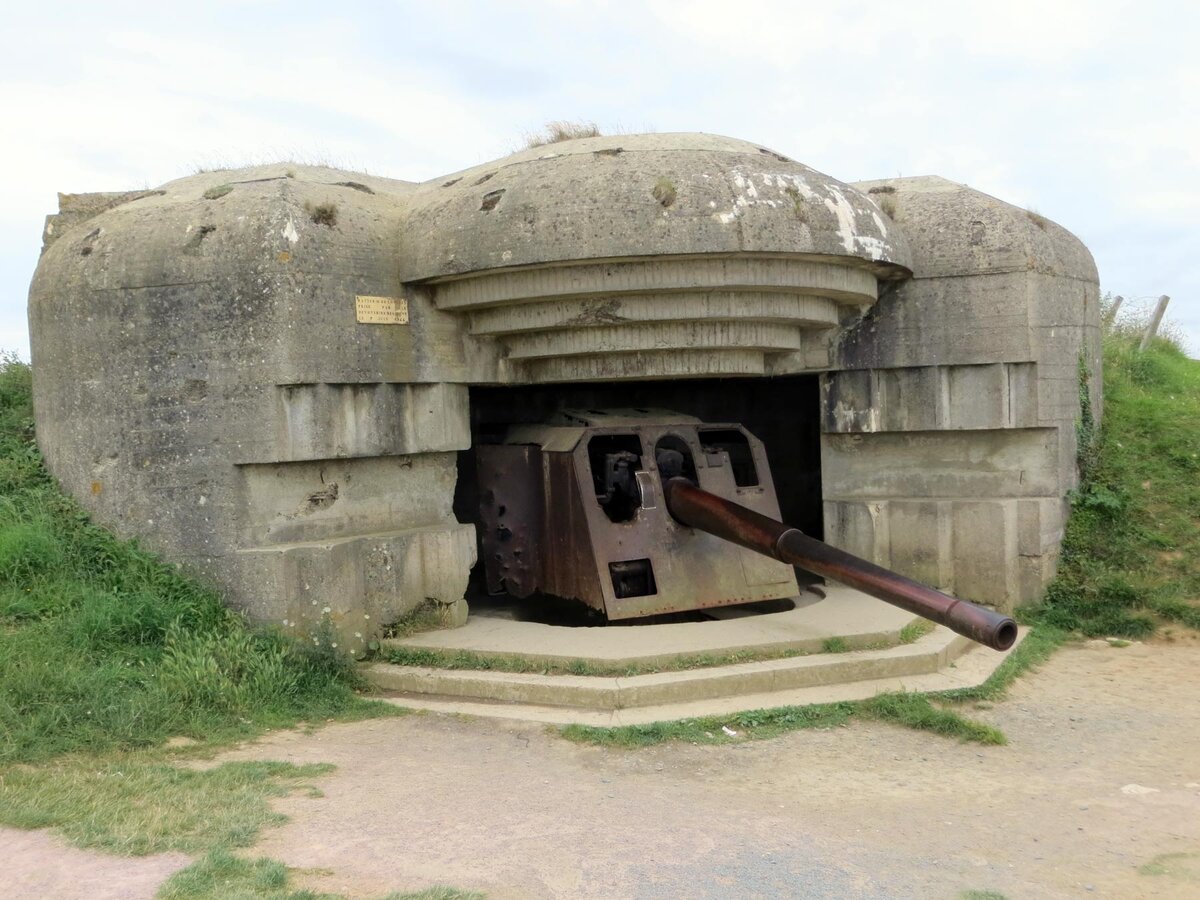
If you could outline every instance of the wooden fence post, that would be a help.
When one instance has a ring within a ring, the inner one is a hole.
[[[1122,295],[1117,295],[1114,300],[1104,319],[1103,323],[1105,327],[1111,327],[1117,316],[1124,299]]]
[[[1149,324],[1141,342],[1139,348],[1139,352],[1146,350],[1156,333],[1160,325],[1170,298],[1166,295],[1162,295],[1159,299]]]

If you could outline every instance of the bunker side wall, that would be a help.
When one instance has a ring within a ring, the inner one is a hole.
[[[470,444],[463,351],[456,324],[420,296],[410,297],[408,325],[358,323],[356,296],[405,299],[394,266],[397,196],[407,186],[377,178],[347,187],[348,173],[298,167],[295,171],[252,170],[196,176],[59,230],[40,263],[31,291],[30,312],[39,440],[52,473],[100,522],[135,537],[213,583],[252,617],[306,636],[328,619],[341,646],[360,652],[381,627],[423,602],[437,602],[450,622],[466,616],[461,600],[475,555],[474,529],[452,516],[456,452]]]
[[[914,254],[914,279],[886,293],[864,319],[841,337],[834,350],[835,370],[825,376],[822,392],[822,463],[827,541],[968,599],[1007,609],[1036,600],[1055,571],[1070,490],[1077,484],[1077,430],[1081,409],[1081,369],[1099,415],[1100,341],[1097,275],[1089,253],[1071,234],[1040,217],[943,179],[923,178],[867,183],[905,232]]]

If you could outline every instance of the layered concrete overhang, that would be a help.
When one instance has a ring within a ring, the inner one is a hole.
[[[876,301],[880,282],[910,275],[911,262],[904,238],[867,194],[768,149],[742,141],[703,134],[652,134],[589,138],[537,148],[423,184],[406,199],[400,243],[401,279],[428,287],[438,308],[467,316],[471,335],[500,344],[508,380],[540,382],[714,374],[766,374],[770,357],[816,351],[813,333],[836,327],[849,310],[858,314]]]

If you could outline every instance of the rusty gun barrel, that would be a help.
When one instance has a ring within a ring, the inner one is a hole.
[[[699,488],[685,477],[667,478],[664,488],[666,506],[673,517],[680,522],[783,562],[834,580],[945,626],[962,635],[997,650],[1005,650],[1012,646],[1017,636],[1017,625],[1012,618],[948,595],[805,535],[801,531]]]

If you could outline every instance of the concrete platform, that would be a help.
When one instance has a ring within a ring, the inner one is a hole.
[[[663,665],[681,657],[792,651],[809,654],[620,677],[507,672],[373,663],[362,668],[365,675],[392,703],[411,708],[554,723],[611,726],[732,713],[755,709],[862,699],[887,691],[938,691],[979,685],[1009,654],[989,651],[940,626],[909,644],[899,643],[899,632],[916,618],[848,588],[833,587],[824,600],[789,611],[720,621],[620,627],[574,628],[475,617],[464,628],[422,634],[389,642],[390,646],[483,656],[509,656],[564,665],[578,659],[596,664]],[[839,653],[820,653],[822,643],[835,636],[863,649]]]
[[[901,629],[920,618],[846,586],[826,585],[825,598],[804,594],[794,610],[701,622],[589,627],[566,627],[473,615],[462,628],[427,632],[400,639],[384,641],[383,646],[446,652],[468,652],[476,656],[509,657],[559,664],[580,660],[611,666],[660,665],[684,657],[729,655],[744,652],[768,654],[789,651],[819,653],[830,638],[841,638],[852,650],[899,643]],[[734,610],[714,611],[722,615],[732,615]]]

